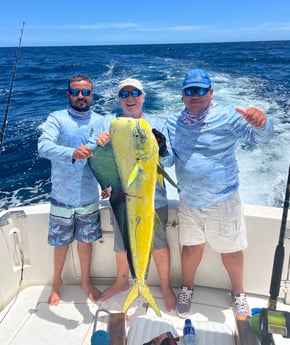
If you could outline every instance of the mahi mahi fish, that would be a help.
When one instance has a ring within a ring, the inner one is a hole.
[[[134,299],[141,295],[145,297],[159,316],[159,309],[145,281],[149,267],[152,243],[154,235],[154,223],[152,219],[154,214],[154,197],[157,172],[161,186],[163,183],[160,173],[177,189],[176,184],[158,163],[158,147],[154,136],[152,136],[151,129],[145,120],[122,118],[117,118],[112,123],[110,128],[111,142],[104,146],[97,146],[93,151],[93,155],[87,160],[94,175],[103,189],[110,187],[110,203],[120,230],[127,255],[131,276],[137,282],[130,291],[127,299],[124,303],[123,310],[127,310]],[[160,221],[156,218],[156,222]]]
[[[159,308],[146,282],[150,261],[154,235],[154,231],[156,219],[154,205],[155,188],[158,175],[157,168],[159,159],[158,152],[159,148],[157,142],[150,126],[144,119],[136,119],[124,117],[120,117],[112,120],[110,128],[111,141],[118,171],[126,199],[128,230],[129,241],[134,273],[133,277],[135,281],[130,290],[125,300],[122,308],[122,312],[126,312],[129,307],[137,297],[142,296],[146,299],[157,315],[161,316]],[[161,174],[158,179],[162,180]]]

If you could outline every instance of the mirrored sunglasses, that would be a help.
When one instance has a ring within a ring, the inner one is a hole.
[[[197,94],[199,96],[203,96],[207,94],[209,92],[210,88],[191,87],[184,89],[184,92],[186,96],[194,96],[192,95]]]
[[[70,89],[67,91],[71,94],[70,95],[74,97],[79,95],[81,92],[82,96],[85,96],[86,97],[91,95],[92,91],[88,89],[81,89],[83,90],[75,89]]]
[[[119,97],[124,99],[125,98],[129,97],[130,94],[133,97],[138,97],[143,93],[140,90],[136,89],[133,90],[129,91],[120,91],[119,93]]]

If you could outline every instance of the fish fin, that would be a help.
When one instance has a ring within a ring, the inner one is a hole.
[[[157,178],[159,183],[162,188],[165,188],[163,176],[161,173],[158,173],[158,167],[157,170]]]
[[[130,244],[127,248],[127,258],[130,272],[133,279],[136,279],[136,275],[135,270],[133,263],[132,253],[131,251]]]
[[[160,218],[157,213],[158,212],[154,212],[154,229],[153,238],[154,236],[157,225],[159,225],[163,226],[163,224]],[[150,255],[147,267],[144,275],[145,279],[149,278],[148,277],[150,265],[151,260],[152,256]],[[153,246],[153,242],[152,240],[151,247],[151,251],[150,251],[152,254]]]
[[[143,296],[148,302],[151,307],[155,312],[157,316],[161,316],[161,313],[159,308],[148,286],[145,282],[144,284],[141,288],[141,296]]]
[[[168,181],[173,187],[178,188],[177,184],[175,182],[165,170],[160,164],[157,164],[157,173],[167,179]],[[160,184],[161,186],[164,184]],[[159,180],[159,175],[158,178]]]
[[[135,283],[131,288],[123,305],[122,310],[123,313],[126,313],[129,307],[139,296],[143,296],[147,301],[151,307],[155,312],[157,316],[161,316],[161,313],[159,308],[147,284],[145,283],[141,285],[142,284]]]
[[[162,225],[163,224],[159,217],[157,213],[155,211],[154,220],[154,229],[155,229],[157,224]]]
[[[139,174],[142,170],[142,168],[137,164],[136,164],[130,175],[128,179],[127,188],[131,188],[130,187],[134,182],[137,178]]]
[[[131,288],[123,304],[122,308],[122,312],[125,313],[126,313],[130,306],[135,300],[136,299],[140,296],[139,291],[138,285],[136,284],[134,284]]]

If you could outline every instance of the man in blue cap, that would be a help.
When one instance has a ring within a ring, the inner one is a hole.
[[[195,69],[188,72],[185,76],[182,87],[182,97],[185,107],[180,113],[169,117],[166,124],[169,140],[167,153],[161,159],[161,163],[168,167],[175,164],[175,171],[178,184],[180,202],[178,210],[180,238],[180,244],[182,248],[182,270],[183,282],[177,296],[177,314],[183,318],[187,317],[190,313],[195,274],[201,260],[204,248],[207,243],[216,251],[221,254],[222,262],[228,273],[232,286],[231,295],[235,314],[237,318],[246,318],[251,315],[243,285],[244,260],[243,251],[247,246],[247,239],[242,207],[239,194],[239,171],[235,154],[236,149],[239,139],[253,144],[266,142],[273,136],[273,126],[262,111],[256,108],[243,109],[232,106],[224,106],[214,102],[212,83],[208,73],[201,69]]]

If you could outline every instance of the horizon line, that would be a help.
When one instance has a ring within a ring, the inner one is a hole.
[[[290,41],[290,39],[265,39],[263,40],[260,39],[256,40],[250,40],[228,41],[219,41],[197,42],[184,42],[150,43],[104,43],[100,43],[92,44],[94,43],[82,44],[56,44],[40,45],[34,44],[36,45],[22,45],[22,48],[51,47],[69,47],[92,46],[126,46],[130,45],[131,46],[154,45],[174,45],[197,44],[213,44],[236,43],[249,43],[254,42],[252,43],[263,42],[285,42]],[[19,46],[17,45],[1,45],[1,42],[0,44],[0,48],[16,48]]]

